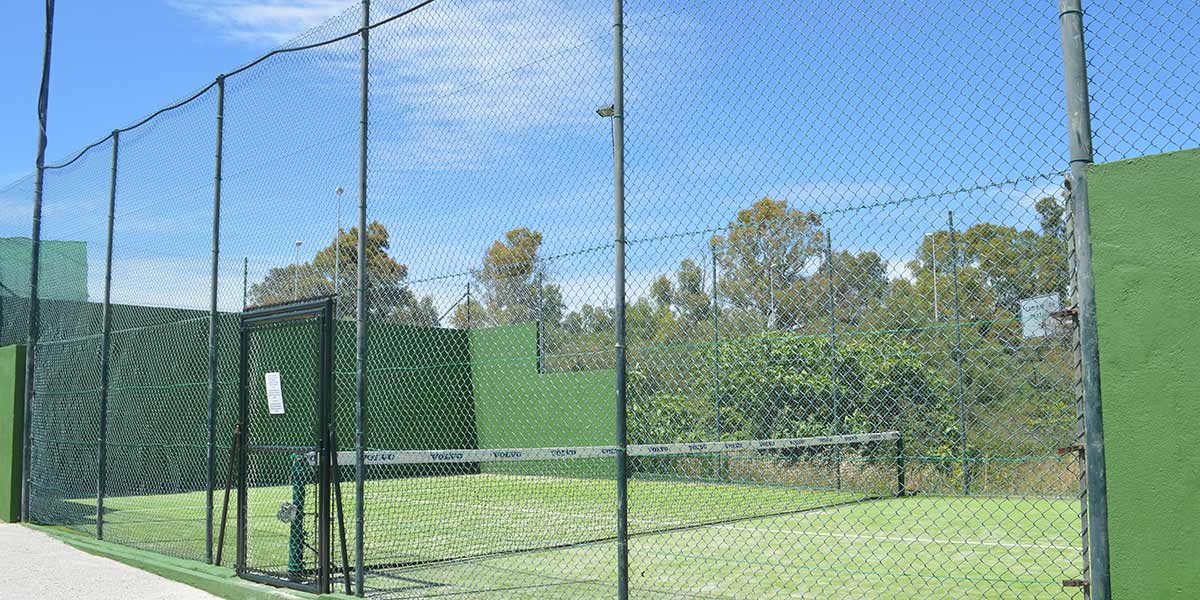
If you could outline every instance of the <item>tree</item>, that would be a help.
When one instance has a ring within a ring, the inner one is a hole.
[[[764,197],[748,208],[738,211],[736,219],[728,224],[726,235],[713,237],[712,245],[721,269],[720,291],[735,307],[754,310],[765,320],[769,330],[784,330],[795,328],[802,321],[808,293],[806,287],[807,275],[811,270],[810,261],[824,252],[824,234],[820,232],[821,218],[817,213],[790,208],[787,201]]]
[[[705,273],[693,259],[687,258],[682,261],[675,273],[674,281],[666,275],[660,275],[651,285],[650,296],[659,307],[667,308],[681,317],[694,321],[708,319],[711,313],[710,295],[706,289]]]
[[[813,300],[811,310],[818,314],[827,314],[831,294],[836,318],[841,323],[856,324],[870,317],[879,307],[888,289],[888,281],[886,263],[877,253],[869,251],[854,253],[843,250],[834,252],[825,259],[816,275],[812,278]]]
[[[272,304],[296,299],[338,294],[338,317],[345,317],[355,314],[358,261],[357,241],[358,231],[356,226],[347,231],[340,230],[335,240],[316,253],[312,261],[272,268],[263,280],[252,285],[249,291],[250,303],[257,305]],[[388,255],[390,235],[385,226],[376,221],[367,225],[366,256],[367,296],[370,318],[396,320],[433,326],[437,324],[437,310],[429,296],[418,300],[406,283],[408,267]]]
[[[502,240],[495,240],[484,254],[483,267],[473,274],[481,289],[478,303],[471,305],[472,297],[455,309],[454,322],[456,326],[504,325],[532,321],[538,321],[557,324],[562,318],[564,307],[560,286],[549,282],[545,266],[538,256],[543,239],[539,231],[522,227],[508,231]]]

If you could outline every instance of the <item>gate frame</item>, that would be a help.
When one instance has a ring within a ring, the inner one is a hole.
[[[251,308],[242,313],[239,326],[239,379],[238,402],[240,433],[238,456],[238,491],[235,571],[237,576],[258,583],[289,588],[312,593],[323,594],[330,592],[330,554],[331,488],[330,435],[332,415],[332,384],[334,337],[334,297],[325,296]],[[317,420],[318,526],[317,536],[316,583],[310,584],[248,572],[246,568],[246,530],[248,511],[246,487],[249,444],[248,408],[248,333],[261,326],[291,320],[315,318],[319,332]]]

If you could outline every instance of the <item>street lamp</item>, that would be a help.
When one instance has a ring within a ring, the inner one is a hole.
[[[343,188],[339,186],[335,189],[336,201],[336,221],[335,244],[335,300],[340,297],[340,236],[342,227],[341,224],[341,198],[344,192]]]
[[[931,238],[931,244],[932,260],[931,262],[933,278],[934,298],[934,318],[935,322],[940,321],[939,308],[939,298],[937,278],[936,236],[936,232],[932,233],[925,233],[923,237]]]
[[[295,256],[293,264],[293,293],[294,299],[299,300],[299,282],[300,258],[300,252],[303,241],[297,239],[294,243],[295,247]]]

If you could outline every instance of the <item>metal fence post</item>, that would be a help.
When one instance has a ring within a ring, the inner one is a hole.
[[[104,285],[100,357],[99,414],[99,429],[97,453],[97,476],[96,531],[97,539],[103,539],[104,505],[107,483],[107,411],[110,373],[111,323],[111,301],[112,263],[119,148],[119,130],[114,130],[111,135],[112,141],[109,200],[107,223]]]
[[[212,228],[211,245],[210,294],[208,365],[208,412],[206,514],[206,561],[212,564],[213,552],[213,529],[214,491],[216,483],[216,411],[218,391],[217,375],[218,371],[218,314],[217,310],[221,191],[222,185],[223,131],[225,80],[224,74],[217,77],[217,101]]]
[[[627,456],[626,391],[626,342],[625,311],[626,293],[625,252],[624,161],[623,12],[623,0],[613,0],[613,109],[611,119],[614,161],[614,239],[615,271],[614,275],[616,403],[617,482],[617,595],[619,600],[628,599],[628,540]]]
[[[32,427],[33,419],[35,359],[39,330],[38,301],[39,283],[41,218],[44,188],[45,159],[49,87],[53,32],[54,0],[47,0],[45,4],[45,27],[43,64],[38,101],[38,134],[31,239],[30,294],[28,335],[25,370],[26,370],[24,397],[25,406],[23,436],[22,482],[21,519],[27,523],[30,519],[29,509],[31,490]]]
[[[539,269],[536,276],[537,296],[537,319],[536,317],[537,329],[536,347],[537,357],[537,373],[544,373],[546,363],[545,359],[546,341],[546,335],[544,297],[543,298],[544,275],[543,271]]]
[[[836,321],[834,272],[834,256],[832,248],[832,233],[827,229],[826,236],[829,323],[830,349],[830,368],[832,399],[833,435],[841,435],[841,411],[838,381],[837,332]],[[834,447],[836,472],[835,479],[836,489],[840,491],[842,487],[842,465],[840,447]]]
[[[1070,207],[1074,224],[1075,239],[1079,330],[1081,349],[1081,378],[1084,400],[1085,454],[1087,473],[1087,497],[1090,544],[1090,593],[1092,598],[1107,600],[1111,599],[1109,561],[1107,497],[1095,292],[1092,267],[1087,171],[1094,158],[1093,153],[1082,2],[1078,0],[1059,0],[1059,16],[1063,54],[1064,76],[1072,184]]]
[[[971,476],[967,443],[967,422],[965,402],[962,341],[962,321],[960,305],[957,240],[953,211],[948,211],[948,224],[950,239],[954,309],[955,331],[956,339],[953,354],[956,371],[956,386],[958,398],[959,438],[962,474],[962,492],[965,496],[970,494],[970,484]]]
[[[364,455],[366,444],[366,411],[365,406],[366,384],[367,320],[367,274],[366,255],[368,146],[370,0],[362,0],[360,100],[358,237],[357,245],[356,384],[356,461],[355,484],[356,493],[355,508],[355,574],[356,592],[359,597],[364,595],[363,551],[364,547],[364,480],[365,476]]]
[[[716,440],[721,441],[723,428],[722,417],[722,395],[723,395],[720,365],[719,311],[718,270],[716,249],[714,245],[711,249],[711,269],[712,289],[711,310],[713,349],[713,398],[715,418],[715,432]],[[724,457],[719,455],[717,461],[717,477],[719,481],[724,479],[726,470]]]

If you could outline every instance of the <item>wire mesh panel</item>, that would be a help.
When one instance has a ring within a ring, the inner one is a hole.
[[[120,134],[112,263],[111,319],[108,335],[105,454],[105,539],[182,558],[206,560],[206,510],[208,423],[209,303],[213,184],[212,161],[215,145],[216,92],[210,88],[188,103],[162,114],[141,127]],[[158,210],[163,204],[173,207],[168,213]]]
[[[630,585],[636,595],[709,595],[735,597],[1065,597],[1060,581],[1079,572],[1074,463],[1055,452],[1072,441],[1074,420],[1066,329],[1051,323],[1029,328],[1027,306],[1037,298],[1057,311],[1067,295],[1062,220],[1061,62],[1055,7],[973,10],[932,2],[904,2],[881,11],[873,4],[666,3],[627,1],[628,187],[630,232],[630,432],[637,444],[900,431],[904,448],[839,448],[736,459],[637,461],[630,491],[630,526],[651,516],[637,498],[641,478],[731,485],[749,490],[741,506],[775,505],[754,520],[630,540]],[[879,501],[807,510],[801,495],[880,497]],[[704,492],[680,493],[674,504],[710,511]],[[895,463],[903,463],[905,490],[880,485],[895,480]]]
[[[110,191],[112,146],[111,139],[82,154],[62,168],[47,170],[44,183],[43,244],[40,258],[38,319],[42,325],[38,344],[34,349],[37,368],[33,375],[32,427],[29,432],[30,454],[29,515],[37,521],[65,525],[88,534],[96,534],[101,392],[100,371],[102,319],[101,305],[97,301],[103,296],[107,219]]]
[[[369,451],[435,450],[506,453],[510,450],[611,445],[614,441],[612,246],[612,138],[609,122],[595,112],[612,101],[610,3],[525,1],[497,4],[451,0],[435,2],[371,31],[369,229],[367,238],[370,330],[366,368],[366,441]],[[611,456],[503,462],[478,457],[432,464],[365,464],[363,555],[368,593],[400,597],[485,594],[539,597],[602,597],[611,594],[615,579],[616,461]],[[409,3],[372,2],[375,22]]]

